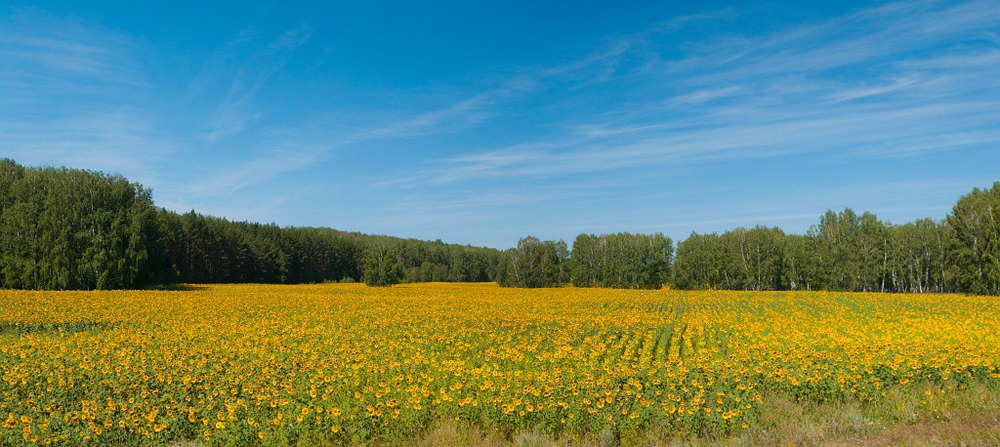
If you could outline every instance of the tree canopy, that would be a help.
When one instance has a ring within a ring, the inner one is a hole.
[[[182,214],[154,207],[150,191],[119,176],[66,168],[26,168],[7,158],[0,162],[0,287],[30,289],[107,289],[138,288],[156,284],[187,283],[305,283],[329,281],[361,281],[367,279],[373,245],[385,246],[384,259],[393,259],[392,266],[378,283],[429,281],[493,281],[500,252],[494,249],[344,232],[326,228],[282,227],[272,224],[240,222],[189,212]]]
[[[502,252],[495,249],[339,231],[328,228],[280,227],[273,224],[235,222],[190,211],[182,214],[154,207],[151,191],[120,176],[70,168],[24,167],[9,159],[0,159],[0,287],[45,290],[138,288],[156,284],[185,283],[304,283],[328,281],[361,281],[377,286],[426,281],[495,281],[509,287],[550,287],[571,284],[579,287],[658,288],[668,283],[683,289],[786,290],[829,290],[875,292],[958,292],[1000,295],[1000,181],[988,189],[976,188],[960,198],[943,221],[924,219],[899,225],[881,221],[872,213],[857,214],[849,208],[839,212],[827,211],[805,235],[787,234],[777,227],[738,228],[718,234],[692,234],[674,248],[673,241],[662,234],[579,234],[570,249],[564,241],[545,241],[529,236],[519,240],[516,247]]]
[[[0,285],[11,288],[38,289],[117,289],[141,286],[149,281],[151,274],[147,266],[149,244],[153,236],[153,218],[155,214],[150,191],[121,177],[87,171],[62,168],[23,168],[7,158],[0,161]]]

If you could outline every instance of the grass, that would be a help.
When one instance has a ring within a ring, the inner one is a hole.
[[[938,385],[889,390],[884,401],[877,405],[864,405],[858,402],[831,402],[821,403],[797,400],[787,395],[773,394],[765,396],[755,427],[733,436],[719,436],[713,433],[685,434],[671,433],[652,427],[635,439],[618,439],[606,430],[575,436],[553,437],[538,429],[511,434],[467,425],[450,420],[440,421],[410,444],[416,446],[529,447],[613,447],[619,443],[623,446],[699,447],[704,446],[750,447],[755,446],[916,446],[1000,446],[1000,390],[972,382],[964,390],[953,384]],[[935,397],[929,400],[928,391]]]
[[[848,447],[906,446],[919,447],[952,446],[1000,446],[1000,390],[972,382],[964,389],[948,390],[948,385],[917,387],[889,390],[884,402],[878,405],[863,405],[857,402],[831,402],[821,403],[797,400],[787,395],[773,394],[765,396],[755,428],[733,436],[718,436],[712,433],[690,434],[671,433],[652,427],[636,439],[620,439],[608,428],[582,435],[554,437],[537,428],[514,433],[476,426],[449,419],[439,421],[415,439],[409,440],[404,445],[416,447],[460,446],[475,447],[615,447],[619,446],[696,447],[721,446],[725,447],[786,446]],[[170,447],[198,447],[197,442],[179,442]],[[928,401],[928,389],[937,397],[932,401]],[[396,445],[375,443],[366,445]]]

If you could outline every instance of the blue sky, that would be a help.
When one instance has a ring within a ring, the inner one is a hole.
[[[827,209],[869,211],[892,223],[945,216],[959,196],[1000,179],[1000,0],[947,2],[537,2],[240,2],[238,7],[208,2],[41,2],[0,4],[0,155],[27,165],[68,166],[121,174],[152,189],[155,203],[168,209],[291,226],[315,226],[504,248],[526,235],[571,241],[579,232],[662,232],[680,241],[693,231],[710,232],[762,224],[802,233]]]

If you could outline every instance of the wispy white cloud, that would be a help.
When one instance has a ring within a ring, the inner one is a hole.
[[[998,141],[1000,97],[982,91],[1000,91],[1000,64],[995,64],[998,47],[974,43],[1000,26],[1000,9],[992,2],[977,1],[954,4],[930,1],[891,4],[816,23],[758,36],[724,37],[692,44],[683,56],[658,62],[638,75],[623,74],[633,84],[637,76],[650,94],[648,99],[622,102],[623,112],[596,118],[569,113],[571,133],[555,134],[504,149],[484,149],[483,157],[468,156],[440,159],[427,180],[433,183],[530,176],[551,178],[584,172],[598,172],[646,167],[784,156],[804,153],[836,156],[846,152],[855,157],[905,157],[937,151],[967,149]],[[651,47],[655,42],[625,44],[622,58],[634,47]],[[642,40],[654,40],[656,33],[639,35]],[[604,103],[615,104],[615,97],[603,97]],[[962,47],[960,55],[950,48]]]
[[[157,141],[152,135],[156,133],[150,119],[138,110],[124,108],[111,111],[92,111],[75,116],[62,117],[55,121],[38,122],[34,121],[13,122],[6,120],[0,121],[0,140],[5,148],[33,162],[51,163],[57,160],[73,166],[84,166],[101,169],[139,171],[151,161],[166,156],[172,150],[169,144]]]
[[[140,60],[145,50],[130,37],[75,19],[62,19],[34,9],[15,9],[11,15],[0,17],[0,91],[4,92],[0,101],[0,146],[6,155],[28,164],[55,164],[156,177],[150,162],[168,155],[174,148],[157,129],[157,114],[149,109],[143,100],[149,87]]]
[[[681,94],[667,100],[667,104],[679,104],[683,105],[696,104],[700,104],[725,98],[729,98],[737,95],[745,90],[744,86],[733,85],[721,88],[709,88]]]
[[[749,228],[757,225],[776,226],[793,233],[804,233],[810,225],[818,223],[820,217],[828,208],[837,211],[849,207],[858,213],[875,212],[882,219],[900,223],[913,219],[910,217],[893,221],[894,216],[933,216],[940,220],[941,204],[951,204],[958,193],[969,188],[969,177],[947,177],[894,181],[880,181],[843,184],[832,187],[821,185],[796,185],[795,190],[772,191],[765,197],[749,198],[723,194],[709,209],[691,204],[670,209],[670,219],[663,219],[658,214],[656,219],[646,219],[642,213],[603,217],[588,223],[591,228],[599,227],[644,228],[648,231],[665,231],[684,238],[692,229],[702,233],[727,231],[739,226]],[[935,205],[913,206],[914,194],[929,200]]]
[[[127,37],[76,21],[55,18],[41,11],[30,9],[15,9],[12,15],[2,18],[4,25],[0,30],[0,64],[6,78],[31,82],[37,87],[47,87],[44,81],[55,81],[84,80],[101,84],[114,83],[130,83],[136,80],[132,77],[137,65],[133,55],[137,49],[135,44]],[[43,73],[52,74],[46,77],[38,76]]]
[[[669,19],[662,22],[650,30],[645,31],[643,34],[650,34],[655,32],[668,31],[680,31],[695,26],[714,23],[733,19],[743,14],[740,10],[731,6],[720,9],[706,12],[689,14]]]
[[[537,93],[549,92],[557,86],[579,89],[611,80],[622,58],[633,47],[628,39],[609,39],[601,48],[585,58],[545,67],[525,68],[487,88],[464,95],[449,93],[419,101],[425,105],[414,110],[409,102],[409,112],[345,117],[339,112],[318,112],[298,123],[267,130],[273,135],[283,135],[280,139],[266,138],[257,147],[250,149],[246,160],[231,164],[225,172],[209,173],[187,185],[188,194],[214,198],[215,202],[238,191],[330,159],[333,153],[401,139],[409,139],[452,133],[487,124],[491,118],[511,111],[505,108]],[[428,181],[439,184],[472,178],[479,172],[489,175],[500,169],[522,165],[545,152],[531,152],[530,144],[508,149],[516,152],[492,157],[488,154],[455,157],[446,161],[450,166],[428,172],[417,172],[414,176],[375,181],[383,187],[407,187]],[[254,117],[249,107],[258,89],[281,64],[254,64],[264,66],[256,83],[249,83],[238,76],[225,100],[210,120],[212,130],[206,135],[210,141],[240,132]],[[660,24],[658,28],[679,29],[703,21],[734,14],[733,9],[700,15]],[[226,46],[244,48],[258,37],[248,28]],[[288,44],[271,46],[287,49],[287,55],[303,44],[310,34],[296,31],[303,39],[283,39]],[[574,144],[574,139],[568,137],[564,143],[541,143],[535,150]],[[229,50],[223,50],[214,59],[233,60]],[[715,92],[717,96],[737,92],[731,90]],[[286,150],[275,150],[272,146],[279,142]],[[290,156],[286,153],[292,146],[298,155]],[[330,51],[325,50],[321,63]],[[592,133],[603,132],[595,128]]]
[[[997,44],[979,41],[1000,23],[992,10],[980,15],[968,13],[986,4],[900,3],[760,36],[705,38],[665,57],[656,54],[657,33],[670,32],[669,27],[626,39],[598,64],[570,64],[573,73],[554,70],[531,94],[555,98],[572,91],[574,104],[601,104],[596,113],[577,113],[554,104],[552,132],[503,147],[488,146],[414,165],[407,177],[385,184],[392,189],[402,186],[428,196],[423,201],[400,196],[399,207],[384,211],[385,225],[491,222],[509,244],[525,233],[567,234],[572,231],[668,231],[684,237],[689,231],[722,231],[736,225],[777,224],[791,231],[804,231],[827,207],[850,206],[901,221],[948,204],[968,185],[969,179],[943,184],[936,180],[883,184],[862,183],[850,191],[817,184],[813,190],[789,190],[779,199],[742,197],[710,208],[679,204],[677,197],[706,194],[704,184],[692,183],[696,191],[682,192],[672,177],[689,181],[700,168],[714,178],[711,167],[733,162],[750,164],[762,160],[812,160],[811,166],[848,166],[904,163],[909,159],[948,150],[963,158],[1000,144],[1000,68]],[[493,208],[449,196],[454,189],[493,199]],[[423,215],[409,206],[431,207],[437,203],[445,206]],[[914,193],[924,198],[921,206],[900,206],[913,201]],[[615,65],[630,59],[634,71]],[[648,204],[660,204],[670,211],[647,209]],[[666,185],[668,192],[658,193],[653,185]],[[636,57],[649,57],[649,63],[635,63]],[[617,83],[626,83],[630,90],[617,90]],[[619,210],[613,203],[630,202]],[[920,32],[936,21],[941,25]],[[714,208],[731,210],[720,215]]]
[[[287,31],[262,48],[252,51],[236,69],[226,67],[233,72],[226,95],[209,118],[209,128],[206,134],[206,140],[214,141],[240,132],[262,113],[254,102],[256,96],[269,80],[285,66],[298,48],[305,44],[312,35],[312,29],[305,24],[297,28]],[[230,47],[253,45],[253,39],[248,37],[251,33],[243,31],[226,45]]]
[[[24,9],[0,19],[0,152],[32,164],[65,164],[134,174],[156,190],[164,205],[251,219],[285,203],[286,192],[244,198],[334,162],[383,157],[397,163],[391,170],[352,173],[354,181],[385,195],[373,201],[372,222],[386,229],[418,224],[430,228],[443,222],[471,223],[512,216],[504,225],[533,232],[531,214],[561,204],[663,199],[705,190],[657,192],[646,186],[722,163],[801,158],[848,165],[859,161],[893,164],[940,152],[973,153],[1000,142],[1000,10],[994,0],[952,1],[897,2],[828,19],[754,34],[738,24],[757,20],[741,6],[671,19],[632,34],[593,40],[590,56],[512,67],[499,60],[496,72],[474,74],[454,86],[434,79],[417,88],[387,86],[385,95],[370,103],[352,97],[343,104],[315,105],[276,118],[275,109],[289,110],[291,103],[269,104],[271,90],[294,67],[298,88],[321,80],[337,55],[320,23],[270,31],[248,26],[201,61],[195,53],[186,62],[203,70],[191,79],[178,79],[180,98],[160,98],[148,82],[152,50],[139,40],[95,25]],[[802,208],[746,210],[730,215],[708,215],[693,207],[678,225],[738,223],[752,218],[799,219]],[[654,230],[657,216],[635,212],[612,219],[607,212],[545,225],[579,229],[635,226]],[[168,174],[158,174],[181,145],[191,167]]]
[[[496,89],[476,94],[467,98],[461,98],[449,104],[445,104],[439,108],[416,112],[411,116],[407,116],[381,123],[375,123],[359,129],[349,137],[348,142],[355,143],[376,139],[407,137],[429,133],[440,133],[449,131],[455,128],[471,125],[486,120],[491,114],[490,107],[498,103],[520,95],[534,87],[531,83],[518,80]]]
[[[878,85],[870,87],[860,87],[856,89],[837,92],[834,96],[834,101],[846,101],[870,97],[899,90],[915,84],[919,80],[915,77],[907,77],[900,79],[894,80],[888,83],[882,83]]]
[[[334,135],[311,128],[286,127],[263,130],[260,142],[245,148],[238,159],[229,158],[224,169],[215,164],[207,164],[199,167],[199,175],[186,180],[183,185],[175,188],[176,194],[172,201],[211,210],[218,209],[223,202],[229,200],[239,191],[271,182],[282,175],[309,167],[329,159],[330,155],[340,144]]]
[[[223,172],[211,172],[188,184],[185,189],[187,194],[215,204],[240,190],[268,182],[276,178],[329,160],[335,153],[387,141],[425,136],[431,134],[445,134],[472,126],[489,118],[495,106],[526,94],[536,88],[535,81],[521,77],[515,77],[498,87],[464,97],[435,100],[436,108],[428,108],[407,114],[365,119],[351,116],[349,126],[337,125],[345,118],[339,113],[315,113],[297,123],[267,128],[260,143],[248,149],[246,159],[232,164]]]

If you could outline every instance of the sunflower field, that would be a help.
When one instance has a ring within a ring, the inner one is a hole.
[[[35,292],[0,290],[0,445],[164,445],[174,441],[192,441],[206,445],[333,445],[376,442],[399,444],[444,418],[502,430],[541,429],[553,434],[594,433],[608,426],[625,435],[655,426],[682,433],[727,433],[753,429],[762,397],[774,391],[813,401],[857,401],[875,404],[900,387],[926,387],[929,406],[937,394],[961,389],[973,381],[1000,384],[1000,302],[994,297],[803,292],[699,292],[614,290],[582,288],[512,289],[489,284],[430,284],[372,288],[357,284],[192,286],[180,291]]]

